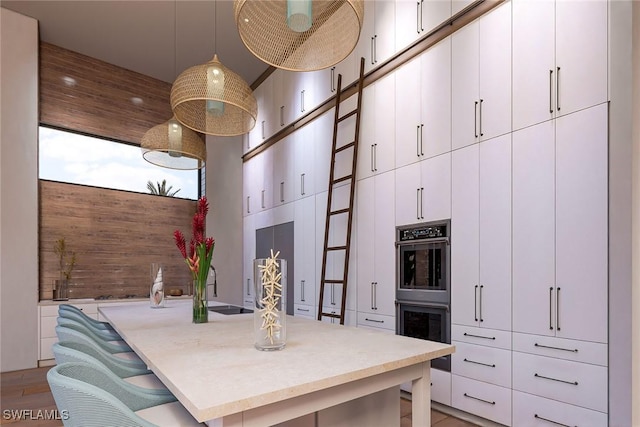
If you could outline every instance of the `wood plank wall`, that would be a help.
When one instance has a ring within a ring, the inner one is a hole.
[[[114,297],[137,296],[148,296],[150,287],[150,262],[164,262],[164,277],[165,289],[179,288],[188,293],[191,282],[190,273],[173,240],[174,229],[180,229],[188,239],[191,235],[191,220],[196,209],[197,202],[183,199],[159,196],[40,180],[40,213],[39,235],[40,257],[39,263],[40,283],[39,299],[51,299],[53,295],[53,281],[59,278],[58,258],[54,251],[55,241],[64,237],[68,250],[77,253],[77,263],[72,273],[69,298],[91,298],[109,294]]]
[[[139,145],[142,137],[147,130],[170,119],[173,115],[170,105],[170,96],[171,84],[50,44],[40,42],[40,123],[75,131]],[[143,103],[138,105],[132,102],[132,98],[140,98]],[[64,82],[72,78],[76,84],[69,85]]]

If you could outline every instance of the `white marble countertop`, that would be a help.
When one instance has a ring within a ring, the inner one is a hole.
[[[191,322],[191,301],[172,300],[163,309],[151,309],[147,303],[100,307],[100,311],[136,352],[199,421],[209,420],[240,412],[417,364],[452,353],[454,346],[379,332],[367,329],[344,326],[289,316],[287,318],[287,344],[284,350],[272,352],[257,351],[254,346],[253,314],[225,315],[209,312],[209,324],[195,324]]]

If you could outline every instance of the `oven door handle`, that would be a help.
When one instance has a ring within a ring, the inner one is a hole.
[[[396,305],[402,304],[420,307],[424,307],[429,308],[429,307],[438,308],[442,308],[446,309],[447,312],[450,312],[450,306],[447,304],[432,303],[419,301],[400,300],[396,300]]]
[[[441,238],[419,239],[403,241],[396,241],[395,244],[396,247],[413,245],[428,244],[435,243],[433,244],[441,243],[445,243],[448,245],[451,243],[449,237],[439,237]]]

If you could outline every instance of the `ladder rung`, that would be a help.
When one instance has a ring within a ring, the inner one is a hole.
[[[321,313],[322,316],[334,318],[339,318],[342,317],[338,314],[328,313],[323,313],[325,312]]]
[[[343,177],[336,179],[331,183],[334,184],[335,184],[352,179],[353,175],[351,174],[350,174]]]
[[[344,145],[340,147],[335,150],[335,153],[337,153],[352,147],[355,146],[355,142],[351,142],[349,143]]]
[[[338,122],[340,122],[347,119],[352,116],[356,114],[358,110],[356,109],[353,110],[343,116],[339,118],[338,117]]]
[[[344,283],[344,280],[338,279],[328,279],[324,280],[324,283],[335,284],[340,284]]]
[[[340,214],[349,213],[349,208],[344,208],[346,209],[342,209],[330,212],[329,214],[332,215],[336,215]]]
[[[326,248],[327,251],[333,251],[346,250],[347,248],[347,246],[331,246]]]

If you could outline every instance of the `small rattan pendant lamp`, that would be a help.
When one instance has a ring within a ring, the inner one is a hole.
[[[293,71],[312,71],[330,67],[345,59],[355,48],[363,25],[364,11],[364,0],[234,0],[234,14],[240,37],[247,48],[255,55],[263,61],[278,68]]]
[[[221,136],[233,136],[248,133],[255,125],[257,117],[257,102],[248,84],[238,75],[223,65],[218,59],[216,54],[213,59],[206,63],[191,67],[181,73],[176,79],[171,90],[171,106],[176,118],[184,125],[194,130],[207,134]],[[214,24],[217,30],[217,0],[214,15]],[[214,51],[217,39],[214,33]]]
[[[205,141],[193,131],[181,125],[174,116],[169,121],[153,127],[144,134],[141,140],[142,155],[145,160],[155,165],[167,168],[182,170],[192,170],[204,167],[207,157]],[[174,31],[176,35],[174,49],[174,76],[176,71],[177,29],[177,0],[174,4]]]

